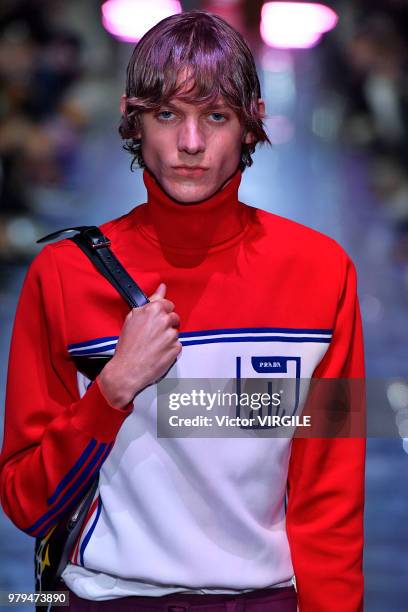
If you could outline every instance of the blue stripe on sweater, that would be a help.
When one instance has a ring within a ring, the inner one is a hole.
[[[89,346],[98,343],[116,341],[118,338],[118,336],[111,336],[107,337],[103,337],[82,342],[78,343],[70,344],[67,346],[68,350],[74,350],[78,348]]]
[[[25,530],[27,534],[32,534],[48,520],[48,521],[43,527],[42,531],[47,529],[51,523],[56,522],[56,518],[55,513],[63,507],[66,503],[76,492],[81,486],[95,470],[96,465],[107,447],[106,443],[100,443],[97,451],[80,476],[65,493],[58,503],[44,514],[31,526]],[[65,507],[62,515],[67,509]],[[52,521],[47,519],[52,519]]]
[[[265,327],[263,328],[242,328],[220,329],[203,330],[187,332],[180,332],[179,337],[197,337],[209,335],[233,334],[254,333],[276,333],[305,334],[328,335],[332,334],[332,329],[312,329],[298,328],[300,329],[292,328],[271,328]]]
[[[54,503],[62,491],[73,478],[80,469],[82,467],[97,444],[97,440],[92,439],[87,446],[74,465],[64,477],[57,486],[54,492],[47,500],[47,504],[50,505]]]
[[[326,335],[333,335],[333,329],[281,328],[274,328],[262,327],[260,328],[240,328],[203,330],[186,332],[179,332],[179,339],[188,338],[195,338],[203,336],[231,335],[268,333],[271,334],[289,334],[296,335],[309,334],[317,336]],[[67,347],[71,354],[82,355],[107,351],[115,347],[119,336],[110,336],[93,339],[79,343],[71,344]],[[107,345],[98,347],[94,346],[103,343]]]
[[[242,342],[264,342],[269,341],[288,342],[303,343],[301,342],[322,343],[330,343],[331,338],[316,337],[312,338],[308,337],[263,336],[252,336],[242,337],[232,337],[210,338],[194,340],[183,340],[181,345],[186,346],[201,344],[221,343]]]
[[[98,521],[99,517],[101,513],[102,505],[102,501],[100,497],[99,497],[98,501],[97,512],[94,520],[81,545],[80,550],[80,564],[84,566],[84,553],[85,549],[88,544]]]
[[[77,494],[70,502],[69,506],[65,508],[56,515],[36,534],[28,534],[30,535],[34,535],[38,537],[43,537],[48,531],[60,518],[64,516],[67,511],[69,507],[73,509],[81,500],[84,494],[87,489],[89,482],[92,478],[92,475]],[[108,455],[114,443],[111,443],[106,449],[101,459],[98,469],[94,471],[97,472],[104,462]]]

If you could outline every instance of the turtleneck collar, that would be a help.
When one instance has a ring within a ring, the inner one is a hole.
[[[163,246],[184,249],[206,249],[219,246],[240,234],[246,224],[245,206],[238,202],[238,190],[242,175],[240,169],[235,173],[225,187],[219,190],[206,200],[191,204],[179,203],[166,194],[151,173],[145,168],[143,178],[147,191],[148,200],[145,209],[144,231]]]

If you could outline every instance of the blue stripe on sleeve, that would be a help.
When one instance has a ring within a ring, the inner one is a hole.
[[[64,516],[70,506],[73,509],[81,500],[83,496],[86,491],[88,486],[91,479],[90,478],[71,501],[69,507],[66,507],[50,520],[48,522],[38,533],[28,535],[34,535],[37,537],[43,537],[52,526],[57,523],[60,518]],[[109,453],[114,443],[111,443],[106,449],[101,459],[99,468],[102,465]],[[26,530],[27,534],[29,532]]]
[[[73,478],[80,469],[84,464],[94,449],[97,444],[97,440],[92,439],[87,446],[74,465],[64,477],[57,486],[54,492],[47,500],[47,504],[50,505],[54,503],[62,491]]]
[[[50,526],[49,523],[56,522],[56,517],[54,515],[69,499],[81,486],[88,477],[94,470],[95,466],[106,449],[106,443],[100,443],[99,448],[80,476],[65,493],[56,505],[40,517],[33,525],[26,529],[26,533],[30,534],[40,528],[45,521],[52,518],[52,521],[48,521],[47,525],[44,526],[43,529]],[[112,442],[108,447],[109,451],[112,446]],[[62,515],[67,509],[65,507]]]

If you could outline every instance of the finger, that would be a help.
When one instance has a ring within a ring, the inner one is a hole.
[[[166,313],[171,313],[175,308],[175,306],[173,302],[165,298],[161,300],[161,305],[164,309]]]
[[[165,284],[166,283],[161,282],[153,294],[149,297],[149,301],[155,301],[155,300],[164,298],[167,288]]]
[[[178,314],[174,312],[171,312],[169,315],[169,323],[171,327],[173,327],[178,328],[180,325],[180,318]]]

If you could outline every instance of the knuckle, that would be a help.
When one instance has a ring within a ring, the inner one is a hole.
[[[168,327],[166,331],[166,337],[170,342],[174,342],[176,339],[178,335],[176,330],[172,327]]]
[[[172,313],[168,313],[168,321],[170,325],[178,325],[179,321],[179,316],[174,312],[170,312]]]
[[[171,315],[173,321],[178,324],[180,322],[180,318],[178,314],[176,312],[172,312]]]
[[[157,315],[162,310],[162,306],[159,299],[155,301],[150,303],[152,305],[149,305],[150,312]]]
[[[176,320],[173,316],[169,315],[167,317],[167,324],[170,329],[174,329],[174,327]]]

